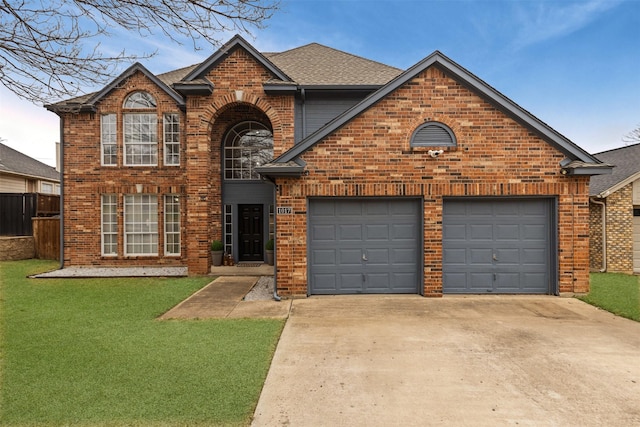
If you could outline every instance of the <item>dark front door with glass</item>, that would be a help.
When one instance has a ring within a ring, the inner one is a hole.
[[[239,250],[239,261],[263,261],[263,205],[250,204],[252,205],[239,205],[239,241],[240,245]]]

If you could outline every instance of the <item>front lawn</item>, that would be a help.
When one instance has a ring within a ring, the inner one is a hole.
[[[633,320],[640,321],[640,283],[637,276],[615,273],[592,273],[590,277],[590,294],[579,298],[583,301],[611,312],[617,315],[628,318]]]
[[[27,275],[56,268],[55,262],[30,260],[0,263],[0,319],[2,333],[0,337],[0,425],[13,425],[247,425],[250,421],[284,322],[280,320],[249,320],[157,321],[156,317],[208,283],[212,278],[28,279]]]

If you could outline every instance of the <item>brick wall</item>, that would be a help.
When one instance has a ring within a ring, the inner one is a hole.
[[[308,197],[325,196],[424,196],[424,293],[428,296],[440,296],[442,292],[442,202],[445,196],[552,196],[558,199],[558,255],[560,292],[585,292],[589,285],[589,240],[588,177],[561,176],[559,164],[564,155],[497,109],[456,82],[435,66],[424,72],[302,155],[310,174],[299,179],[280,179],[277,205],[292,206],[295,214],[277,217],[277,256],[279,292],[283,295],[303,296],[307,293],[306,201]],[[434,159],[427,154],[427,148],[410,148],[410,136],[419,124],[429,120],[438,121],[448,125],[456,135],[459,146]]]
[[[632,183],[617,191],[609,195],[606,199],[607,209],[606,208],[607,238],[607,271],[614,272],[633,273],[633,215],[632,192]]]
[[[602,212],[605,208],[601,205],[593,203],[590,203],[589,207],[590,217],[589,223],[590,245],[589,258],[590,256],[590,269],[593,271],[599,271],[603,265],[602,226]]]

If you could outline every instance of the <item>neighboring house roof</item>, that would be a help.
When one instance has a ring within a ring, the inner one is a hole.
[[[595,176],[591,177],[590,182],[590,196],[605,197],[634,181],[640,178],[640,143],[623,147],[595,154],[594,156],[601,161],[615,166],[611,175]]]
[[[0,143],[0,173],[4,173],[57,182],[60,182],[60,174],[55,168],[45,164],[28,156]]]
[[[288,163],[297,159],[306,151],[325,138],[345,125],[397,89],[431,66],[437,65],[454,78],[503,111],[542,137],[549,143],[567,156],[568,160],[562,167],[565,173],[576,174],[610,173],[611,167],[601,162],[528,112],[470,72],[436,50],[431,54],[350,109],[345,112],[277,158],[272,163]]]

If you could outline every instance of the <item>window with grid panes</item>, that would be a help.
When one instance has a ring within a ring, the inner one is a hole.
[[[179,113],[164,114],[163,130],[164,150],[164,164],[170,166],[179,166],[180,162],[180,150]]]
[[[175,256],[180,255],[180,197],[177,195],[165,195],[165,212],[164,216],[165,238],[165,255]]]
[[[158,255],[158,211],[157,196],[148,194],[124,195],[124,237],[125,255]]]
[[[102,256],[112,256],[117,255],[117,202],[115,194],[107,194],[102,195],[101,212],[101,226]]]
[[[116,114],[105,114],[101,116],[101,145],[102,157],[101,155],[102,165],[107,166],[117,165],[117,125]]]

